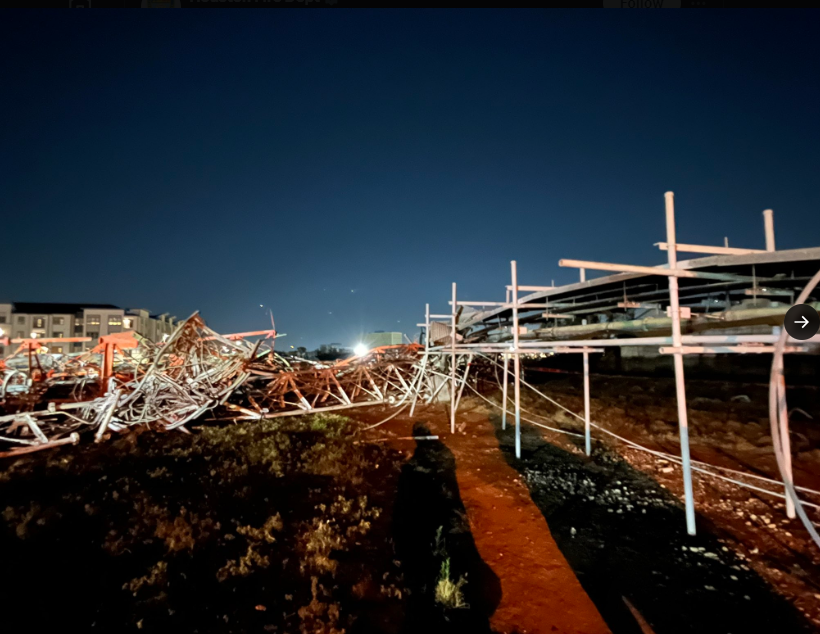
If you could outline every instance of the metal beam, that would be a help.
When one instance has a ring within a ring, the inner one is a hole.
[[[744,255],[756,253],[765,253],[765,250],[755,249],[748,249],[740,248],[703,245],[681,244],[676,244],[674,249],[678,252],[701,253],[715,255]],[[660,242],[655,244],[663,251],[668,250],[668,242]]]
[[[688,419],[684,377],[683,356],[679,352],[674,354],[674,365],[680,441],[684,483],[686,525],[688,534],[696,535],[693,487],[690,457]],[[676,239],[674,207],[674,195],[671,191],[665,193],[665,206],[667,241],[673,247],[667,251],[669,271],[675,270],[677,262],[675,249]],[[682,339],[678,298],[678,278],[671,275],[668,279],[670,299],[670,309],[672,320],[672,332],[673,346],[679,349],[682,345]]]
[[[562,267],[575,268],[583,268],[624,273],[636,273],[678,278],[711,279],[723,281],[754,281],[753,277],[729,274],[702,272],[670,267],[666,268],[621,264],[565,259],[561,259],[558,264]]]

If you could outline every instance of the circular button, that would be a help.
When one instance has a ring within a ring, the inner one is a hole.
[[[820,316],[817,311],[809,304],[798,304],[791,307],[787,312],[784,319],[784,327],[789,335],[794,339],[803,340],[809,339],[815,335],[820,327]]]

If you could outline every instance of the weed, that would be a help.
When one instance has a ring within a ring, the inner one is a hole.
[[[238,560],[229,560],[223,567],[218,570],[216,576],[221,583],[234,576],[248,576],[257,568],[266,568],[270,565],[270,561],[268,557],[258,552],[256,543],[250,543],[245,554]]]
[[[36,503],[31,503],[29,509],[24,512],[19,512],[9,505],[3,512],[3,517],[9,525],[16,524],[15,531],[18,538],[25,539],[30,535],[30,525],[32,521],[41,511],[40,506]],[[41,518],[37,523],[43,523]]]
[[[316,508],[322,515],[313,518],[312,522],[305,526],[301,541],[305,556],[300,568],[303,573],[308,569],[318,572],[336,572],[337,562],[330,557],[333,551],[344,549],[369,532],[371,528],[371,520],[379,517],[381,509],[374,507],[368,508],[367,496],[361,496],[355,499],[349,499],[339,495],[329,507],[321,503]]]
[[[321,431],[325,432],[328,437],[338,437],[345,431],[350,421],[347,417],[339,415],[329,414],[318,414],[311,416],[308,420],[308,426],[313,431]]]
[[[149,569],[148,574],[133,579],[129,582],[123,585],[123,590],[129,590],[135,597],[139,590],[147,586],[156,586],[165,587],[167,584],[167,563],[164,561],[159,561]]]
[[[319,572],[335,572],[338,563],[330,557],[331,553],[342,548],[343,544],[342,536],[339,531],[337,524],[331,520],[324,520],[316,517],[303,538],[303,546],[305,553],[305,559],[301,563],[302,572],[309,568]]]
[[[345,628],[339,627],[340,613],[340,607],[338,603],[326,603],[319,600],[319,591],[325,594],[324,589],[318,582],[318,577],[312,576],[311,583],[312,600],[309,604],[298,609],[300,620],[300,634],[344,634]]]
[[[442,563],[435,591],[435,600],[444,607],[449,609],[462,608],[468,608],[469,606],[465,601],[461,589],[466,583],[466,579],[463,574],[455,583],[450,579],[450,560],[448,556]]]
[[[439,526],[436,532],[433,551],[433,555],[437,557],[445,557],[447,553],[444,539],[442,535],[443,530],[443,526]]]
[[[280,514],[279,513],[268,518],[261,528],[257,529],[250,526],[238,527],[236,532],[247,537],[252,541],[261,542],[274,543],[276,540],[271,531],[281,532],[284,527]]]
[[[192,527],[185,517],[185,509],[183,508],[180,515],[176,517],[172,522],[165,519],[160,519],[157,523],[155,531],[155,536],[165,541],[168,550],[174,552],[186,549],[193,551],[195,544]]]
[[[266,568],[271,564],[268,556],[261,553],[259,549],[265,544],[274,544],[277,540],[271,531],[281,532],[284,526],[279,513],[266,520],[262,527],[256,528],[249,526],[241,526],[237,528],[237,532],[245,537],[248,542],[246,553],[237,560],[230,560],[221,568],[217,572],[217,579],[221,582],[233,576],[248,576],[257,568]]]

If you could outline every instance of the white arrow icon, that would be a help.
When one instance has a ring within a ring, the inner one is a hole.
[[[802,318],[802,322],[796,319],[794,323],[798,323],[796,324],[802,323],[802,324],[801,328],[805,328],[809,323],[809,321],[804,315]]]

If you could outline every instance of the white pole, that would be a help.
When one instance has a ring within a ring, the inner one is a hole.
[[[467,362],[459,391],[458,397],[456,403],[456,409],[458,408],[468,376],[474,354],[470,354],[467,360]]]
[[[775,251],[775,242],[773,218],[773,210],[769,209],[763,211],[766,247],[766,251],[772,252]]]
[[[427,362],[429,357],[430,333],[430,317],[429,302],[425,308],[425,353],[422,362],[422,366],[420,372],[422,375],[425,371]],[[423,376],[420,376],[419,379],[419,383],[415,390],[409,415],[413,417],[417,399],[418,393],[422,386],[422,380]]]
[[[504,361],[503,384],[503,403],[502,426],[502,430],[506,430],[507,413],[509,368],[509,355],[505,353],[503,355]]]
[[[783,455],[783,467],[789,483],[793,484],[793,476],[791,460],[791,453],[788,414],[786,398],[786,388],[784,375],[782,365],[778,377],[777,392],[779,433]],[[794,503],[792,498],[786,490],[786,509],[787,517],[792,519],[796,518]],[[776,336],[780,335],[780,327],[772,327],[772,334]]]
[[[579,270],[580,278],[580,282],[585,282],[586,280],[585,268],[580,268]]]
[[[692,478],[690,459],[688,420],[684,378],[683,355],[676,352],[673,357],[674,362],[679,430],[683,468],[685,501],[687,531],[691,536],[696,534]],[[677,261],[676,254],[676,240],[673,192],[665,192],[665,200],[666,222],[668,250],[668,263],[670,269],[675,269]],[[670,305],[670,310],[672,318],[672,338],[674,347],[680,346],[681,338],[680,313],[678,291],[678,278],[669,275]]]
[[[591,455],[591,450],[590,399],[589,370],[589,352],[583,352],[584,398],[584,410],[585,432],[585,449],[587,457]],[[583,325],[586,325],[587,319],[582,320]]]
[[[451,332],[451,384],[450,393],[451,399],[451,434],[455,434],[455,429],[456,379],[456,353],[455,349],[456,343],[456,315],[457,311],[456,288],[455,281],[452,285],[452,309]]]
[[[793,485],[793,477],[791,459],[791,453],[788,414],[785,395],[786,387],[782,369],[778,377],[777,391],[780,437],[783,456],[783,461],[784,473],[788,479],[788,483]],[[794,502],[787,490],[786,495],[786,512],[788,518],[793,519],[796,517]]]
[[[519,332],[518,305],[517,266],[516,261],[511,261],[513,319],[514,363],[514,390],[515,422],[516,426],[515,433],[515,448],[516,458],[520,458],[521,454],[520,423],[520,371]]]

